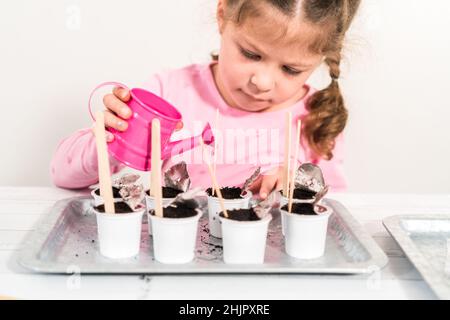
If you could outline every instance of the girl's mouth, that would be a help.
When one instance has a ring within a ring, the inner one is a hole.
[[[246,93],[246,92],[241,89],[242,90],[240,90],[247,99],[252,101],[254,102],[261,103],[270,102],[270,100],[264,99],[260,99],[256,98],[251,95]]]

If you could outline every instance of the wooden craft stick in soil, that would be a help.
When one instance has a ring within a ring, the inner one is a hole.
[[[213,171],[213,169],[210,163],[206,158],[205,160],[213,183],[213,187],[212,189],[216,191],[217,197],[218,195],[220,205],[223,213],[224,213],[225,218],[228,218],[228,213],[224,205],[224,201],[221,192],[219,185],[218,185],[216,177]],[[200,142],[203,156],[205,154],[204,150],[205,152],[204,142],[202,137],[200,137]]]
[[[289,194],[288,211],[290,214],[292,211],[292,207],[293,197],[295,186],[295,179],[296,169],[298,162],[298,155],[300,146],[301,130],[301,120],[298,120],[297,123],[296,139],[295,150],[292,168],[292,174],[290,180]]]
[[[155,203],[155,215],[159,217],[163,217],[162,200],[161,172],[161,148],[160,127],[160,123],[159,119],[152,119],[151,132],[151,190],[153,197],[154,195]]]
[[[289,196],[289,192],[290,164],[291,153],[292,123],[292,114],[293,113],[290,112],[286,113],[286,124],[285,128],[286,128],[285,140],[284,161],[283,184],[283,194],[286,198],[287,197]]]
[[[111,177],[109,161],[107,150],[107,146],[103,111],[98,111],[96,114],[96,120],[94,130],[96,142],[97,149],[98,163],[99,179],[100,189],[100,194],[104,201],[105,213],[115,214],[115,210],[113,197]]]
[[[217,158],[218,146],[217,139],[214,144],[214,150],[213,167],[213,171],[215,176],[216,176],[217,164]],[[219,120],[220,112],[218,108],[216,109],[215,126],[215,136],[217,136],[219,131]],[[212,191],[212,195],[214,196],[214,188]]]

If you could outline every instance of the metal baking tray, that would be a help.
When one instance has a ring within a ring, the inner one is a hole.
[[[402,215],[390,217],[383,220],[383,224],[405,253],[415,267],[439,299],[450,299],[450,215],[426,215]]]
[[[96,219],[92,212],[93,200],[89,197],[79,197],[59,201],[33,232],[28,235],[19,256],[19,263],[26,268],[36,272],[65,274],[75,272],[85,274],[223,274],[261,274],[265,273],[288,274],[348,274],[371,273],[384,267],[389,260],[376,243],[340,203],[330,200],[324,200],[334,211],[330,218],[327,237],[326,251],[323,257],[309,261],[292,258],[284,252],[284,239],[281,233],[281,222],[279,210],[273,210],[273,219],[270,223],[264,264],[255,265],[231,265],[223,263],[222,254],[222,241],[209,235],[207,213],[200,220],[195,259],[187,264],[177,265],[161,264],[154,259],[151,238],[148,234],[146,216],[144,214],[140,253],[137,257],[121,260],[111,260],[101,256],[98,249]]]

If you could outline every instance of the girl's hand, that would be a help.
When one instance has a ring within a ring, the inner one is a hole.
[[[126,120],[130,118],[132,113],[130,107],[128,107],[126,103],[130,100],[130,91],[126,89],[118,87],[113,88],[113,93],[108,94],[103,97],[103,103],[106,107],[105,114],[105,127],[113,128],[119,131],[123,131],[127,130],[128,126],[128,122]],[[106,141],[110,142],[114,140],[114,135],[107,131],[106,134]]]
[[[128,126],[128,122],[126,120],[132,116],[132,112],[126,103],[130,100],[131,96],[129,90],[124,88],[119,87],[115,87],[112,94],[108,94],[104,96],[103,101],[106,108],[104,112],[105,116],[105,126],[108,127],[113,128],[119,131],[123,131],[127,130]],[[114,135],[107,131],[106,136],[107,142],[112,142],[114,138]],[[177,124],[176,130],[180,130],[183,126],[182,122]]]
[[[283,167],[279,167],[263,174],[250,186],[250,190],[255,196],[257,193],[262,200],[266,199],[270,193],[274,190],[282,190],[283,186]]]

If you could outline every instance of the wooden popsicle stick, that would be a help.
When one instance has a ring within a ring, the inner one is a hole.
[[[115,210],[113,197],[111,177],[109,161],[107,150],[107,146],[103,111],[98,111],[96,114],[96,120],[94,129],[97,149],[98,163],[100,194],[104,201],[105,213],[115,214]]]
[[[283,195],[286,197],[290,196],[289,195],[289,189],[290,167],[291,150],[292,126],[292,114],[293,113],[289,112],[286,115],[286,130],[285,139],[284,162],[283,185]]]
[[[155,211],[155,215],[159,217],[163,217],[162,200],[161,174],[161,148],[160,127],[160,123],[159,119],[152,119],[151,132],[152,136],[151,137],[151,192],[154,197]]]
[[[292,211],[292,207],[293,197],[295,186],[295,177],[296,169],[298,161],[298,157],[300,145],[301,131],[301,124],[302,124],[301,120],[298,120],[297,123],[296,141],[295,148],[295,155],[293,161],[292,170],[292,174],[290,180],[289,196],[288,211],[290,214]]]
[[[217,180],[212,167],[208,160],[205,159],[213,184],[213,190],[215,190],[217,195],[219,199],[219,201],[222,211],[224,214],[225,218],[229,218],[228,213],[224,205],[224,201],[221,192],[220,188],[217,182]],[[203,156],[205,152],[204,142],[202,137],[200,137],[200,142],[202,150],[202,156]]]
[[[214,143],[214,153],[213,168],[214,176],[218,176],[216,175],[217,171],[217,157],[218,147],[217,138]],[[219,120],[220,112],[218,108],[216,110],[215,124],[216,136],[218,135],[219,127]],[[214,188],[212,191],[212,195],[214,196]]]
[[[149,138],[148,142],[149,144],[150,153],[149,157],[150,165],[150,174],[149,179],[150,177],[150,183],[149,196],[154,198],[155,194],[154,194],[156,189],[154,183],[154,179],[152,155],[152,130],[153,126],[151,126]]]

